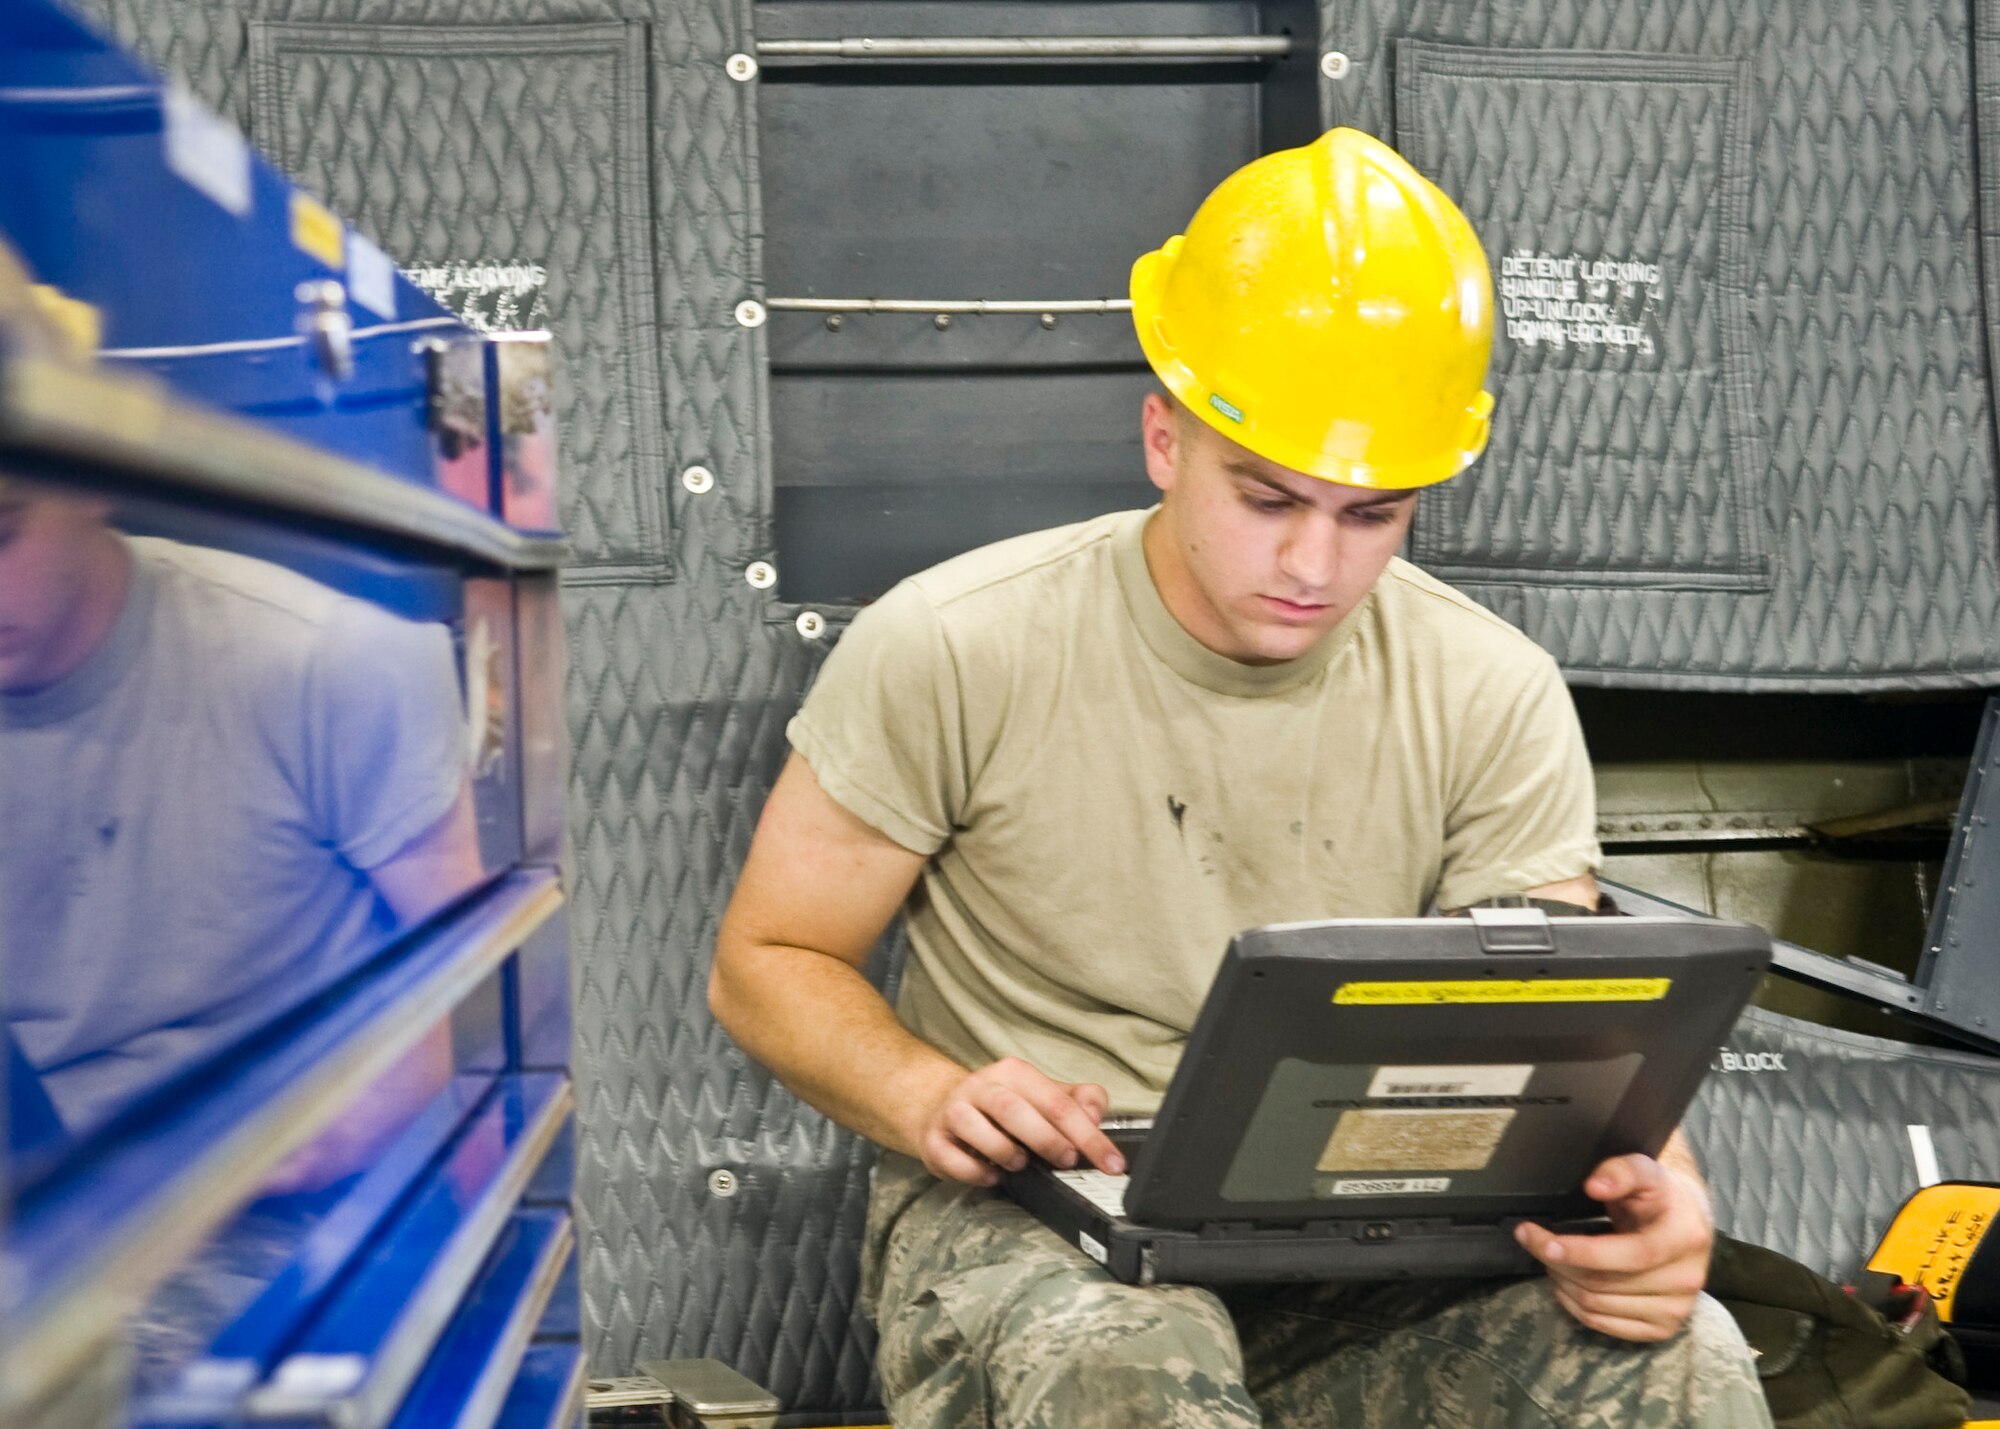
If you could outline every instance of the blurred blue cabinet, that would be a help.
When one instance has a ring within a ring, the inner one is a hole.
[[[46,0],[0,4],[0,355],[0,707],[5,707],[9,608],[40,599],[6,541],[45,510],[102,512],[119,550],[181,553],[316,610],[365,604],[396,632],[436,627],[458,702],[443,723],[448,811],[382,864],[325,841],[377,919],[367,940],[230,998],[228,1033],[203,1042],[222,1014],[176,1012],[91,1052],[102,1062],[167,1043],[157,1074],[88,1113],[49,1046],[63,983],[150,986],[159,960],[199,958],[212,930],[160,917],[140,946],[59,945],[29,916],[0,900],[0,1000],[7,1135],[0,1144],[0,1427],[100,1425],[554,1426],[581,1422],[583,1382],[571,1212],[568,946],[560,877],[565,749],[545,347],[536,335],[475,335],[399,274],[370,242],[288,183],[220,122]],[[326,781],[392,805],[416,753],[355,745],[322,751]],[[179,903],[136,881],[103,889],[128,927]],[[257,869],[217,864],[245,906],[277,901]],[[181,848],[156,862],[205,878],[204,848]],[[185,680],[223,700],[227,676],[201,669]],[[123,963],[51,969],[75,951]],[[327,691],[301,680],[306,725]],[[410,730],[389,718],[380,737],[395,744]],[[0,720],[0,789],[11,726]],[[301,806],[342,802],[307,788]]]

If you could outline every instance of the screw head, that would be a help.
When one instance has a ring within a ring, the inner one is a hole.
[[[1054,329],[1057,325],[1058,320],[1056,314],[1052,312],[1045,312],[1040,315],[1039,322],[1041,327],[1046,330]]]
[[[837,313],[828,315],[825,320],[825,326],[828,331],[838,333],[844,326],[844,317]]]
[[[734,311],[735,319],[740,326],[751,329],[759,328],[766,322],[767,312],[762,303],[752,299],[745,299],[738,303]]]
[[[706,467],[701,465],[691,465],[682,474],[681,481],[686,490],[694,494],[704,494],[712,490],[715,484],[714,474]]]
[[[1349,57],[1342,52],[1331,51],[1321,54],[1319,64],[1320,71],[1327,79],[1338,80],[1344,78],[1352,67]]]
[[[713,1195],[720,1198],[729,1198],[734,1196],[740,1187],[739,1179],[733,1172],[725,1168],[718,1168],[711,1172],[707,1180],[708,1188]]]
[[[761,590],[773,588],[777,581],[777,572],[774,565],[766,561],[755,561],[746,568],[745,577],[748,584],[754,588]]]
[[[731,79],[740,83],[749,81],[757,77],[760,68],[757,60],[749,54],[740,52],[729,56],[725,64],[725,71]]]
[[[949,329],[952,324],[952,318],[950,314],[940,313],[933,318],[933,327],[940,331]]]
[[[346,302],[346,289],[340,281],[333,279],[311,279],[299,283],[295,289],[295,300],[303,305],[329,309],[343,307]]]
[[[824,617],[817,611],[807,610],[800,613],[795,622],[797,630],[802,637],[809,640],[819,639],[825,633],[826,625]]]

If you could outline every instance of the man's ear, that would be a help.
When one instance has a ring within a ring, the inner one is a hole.
[[[1181,415],[1166,394],[1155,391],[1148,393],[1143,402],[1141,415],[1142,447],[1147,474],[1153,485],[1163,493],[1171,491],[1177,478],[1179,450],[1183,436]]]

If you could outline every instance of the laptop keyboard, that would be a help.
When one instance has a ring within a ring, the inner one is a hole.
[[[1073,1170],[1055,1170],[1051,1173],[1055,1178],[1081,1195],[1100,1211],[1111,1217],[1123,1218],[1125,1197],[1129,1175],[1115,1175],[1092,1169]]]

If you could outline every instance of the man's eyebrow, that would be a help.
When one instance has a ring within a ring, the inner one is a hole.
[[[1292,490],[1247,462],[1239,461],[1226,461],[1225,468],[1228,472],[1239,477],[1254,481],[1278,493],[1294,499],[1299,499]]]
[[[1248,463],[1237,461],[1225,462],[1225,469],[1231,473],[1256,482],[1294,500],[1302,500],[1297,493]],[[1412,499],[1417,494],[1414,489],[1379,492],[1349,503],[1345,509],[1352,510],[1400,503]]]

